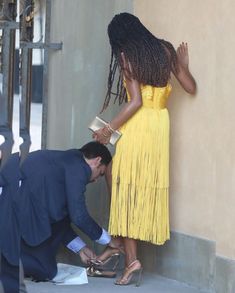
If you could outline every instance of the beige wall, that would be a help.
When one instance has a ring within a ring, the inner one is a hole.
[[[171,190],[170,194],[171,228],[180,232],[217,241],[217,255],[235,259],[235,235],[234,231],[235,215],[235,136],[234,132],[235,118],[235,102],[233,89],[235,81],[235,42],[234,33],[235,21],[233,14],[235,3],[231,0],[222,1],[218,0],[173,0],[169,1],[161,0],[134,0],[134,12],[151,31],[158,36],[170,41],[177,47],[181,41],[187,41],[189,45],[190,59],[190,67],[198,83],[198,92],[195,98],[184,93],[173,78],[174,91],[169,102],[169,109],[171,117]]]
[[[57,0],[52,2],[51,33],[51,42],[63,42],[63,46],[62,51],[52,52],[50,56],[49,69],[49,106],[48,113],[47,148],[67,148],[80,146],[91,139],[91,133],[87,128],[92,119],[100,112],[105,97],[110,57],[110,51],[107,33],[107,26],[114,14],[120,11],[130,11],[132,8],[132,0],[116,0],[112,1],[108,0]],[[110,110],[109,113],[105,113],[104,118],[113,114]]]

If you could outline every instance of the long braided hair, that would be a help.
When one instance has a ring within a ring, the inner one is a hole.
[[[140,21],[136,16],[128,13],[121,13],[114,16],[114,17],[108,26],[108,34],[111,47],[111,60],[109,70],[108,87],[102,111],[103,112],[108,106],[112,95],[115,95],[114,103],[119,99],[119,104],[127,100],[126,91],[123,85],[123,78],[121,53],[123,52],[126,59],[130,64],[132,70],[131,77],[146,85],[146,84],[158,87],[165,87],[170,77],[170,73],[173,68],[177,72],[177,57],[176,52],[172,44],[162,39],[156,38]],[[119,74],[116,85],[116,94],[112,90],[117,70]]]

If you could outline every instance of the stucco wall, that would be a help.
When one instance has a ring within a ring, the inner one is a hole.
[[[47,148],[63,148],[78,147],[91,139],[91,133],[87,127],[92,120],[100,111],[105,97],[110,57],[110,51],[107,33],[107,26],[114,14],[120,11],[130,11],[132,8],[132,0],[125,1],[115,0],[116,1],[102,0],[97,1],[89,0],[57,0],[52,2],[51,31],[51,42],[63,42],[63,47],[61,51],[54,52],[50,53],[49,72],[49,106],[48,113]],[[103,117],[108,119],[108,115],[112,115],[115,109],[104,114]]]
[[[172,79],[174,89],[169,102],[169,108],[171,119],[171,187],[170,194],[171,228],[180,232],[216,241],[217,254],[235,259],[235,235],[234,231],[235,215],[235,139],[234,131],[235,119],[235,102],[233,89],[235,80],[235,61],[234,57],[235,45],[234,31],[235,21],[233,14],[235,7],[234,1],[230,0],[221,1],[217,0],[173,0],[169,1],[161,0],[134,0],[134,12],[151,31],[156,35],[172,42],[176,48],[181,41],[187,41],[189,45],[190,61],[190,68],[197,81],[199,91],[195,97],[191,97],[182,90],[174,79]]]

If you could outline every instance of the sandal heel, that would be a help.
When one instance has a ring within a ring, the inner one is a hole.
[[[117,258],[113,266],[112,270],[115,271],[120,261],[120,253],[119,255],[118,253]]]
[[[143,268],[142,270],[142,267],[140,270],[136,272],[138,275],[136,283],[136,287],[139,287],[141,283],[142,279]]]

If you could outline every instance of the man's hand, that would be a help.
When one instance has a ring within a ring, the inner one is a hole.
[[[83,263],[85,264],[89,264],[90,260],[92,259],[96,259],[97,256],[96,255],[91,249],[86,246],[80,250],[79,253],[80,256]]]

